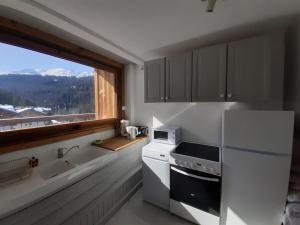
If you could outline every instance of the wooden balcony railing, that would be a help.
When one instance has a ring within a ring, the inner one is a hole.
[[[60,115],[48,116],[36,117],[14,118],[4,119],[0,119],[0,132],[3,131],[15,130],[20,129],[27,128],[40,127],[52,125],[59,124],[74,122],[87,121],[91,120],[95,120],[95,113],[86,113],[84,114],[78,114]]]

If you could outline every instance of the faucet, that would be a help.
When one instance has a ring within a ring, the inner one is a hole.
[[[77,146],[73,146],[69,148],[58,148],[57,151],[57,156],[58,158],[62,158],[66,155],[72,150],[76,148],[79,149],[79,145],[75,145]],[[64,154],[64,150],[68,150],[65,152]]]

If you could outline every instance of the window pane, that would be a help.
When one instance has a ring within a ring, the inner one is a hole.
[[[25,49],[0,43],[0,132],[11,130],[35,127],[90,120],[95,120],[94,68]]]

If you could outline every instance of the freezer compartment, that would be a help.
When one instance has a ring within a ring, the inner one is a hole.
[[[293,138],[294,116],[294,112],[284,111],[257,111],[235,110],[224,111],[223,120],[223,146],[243,149],[247,149],[265,152],[275,154],[291,154]]]
[[[230,225],[234,224],[243,225],[280,225],[283,216],[288,188],[291,156],[279,156],[241,151],[228,148],[223,148],[222,180],[221,225]]]

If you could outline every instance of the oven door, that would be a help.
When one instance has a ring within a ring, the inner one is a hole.
[[[177,166],[171,165],[170,178],[170,198],[176,201],[184,203],[193,207],[214,215],[219,217],[220,213],[221,186],[221,178],[217,176],[193,170]]]

